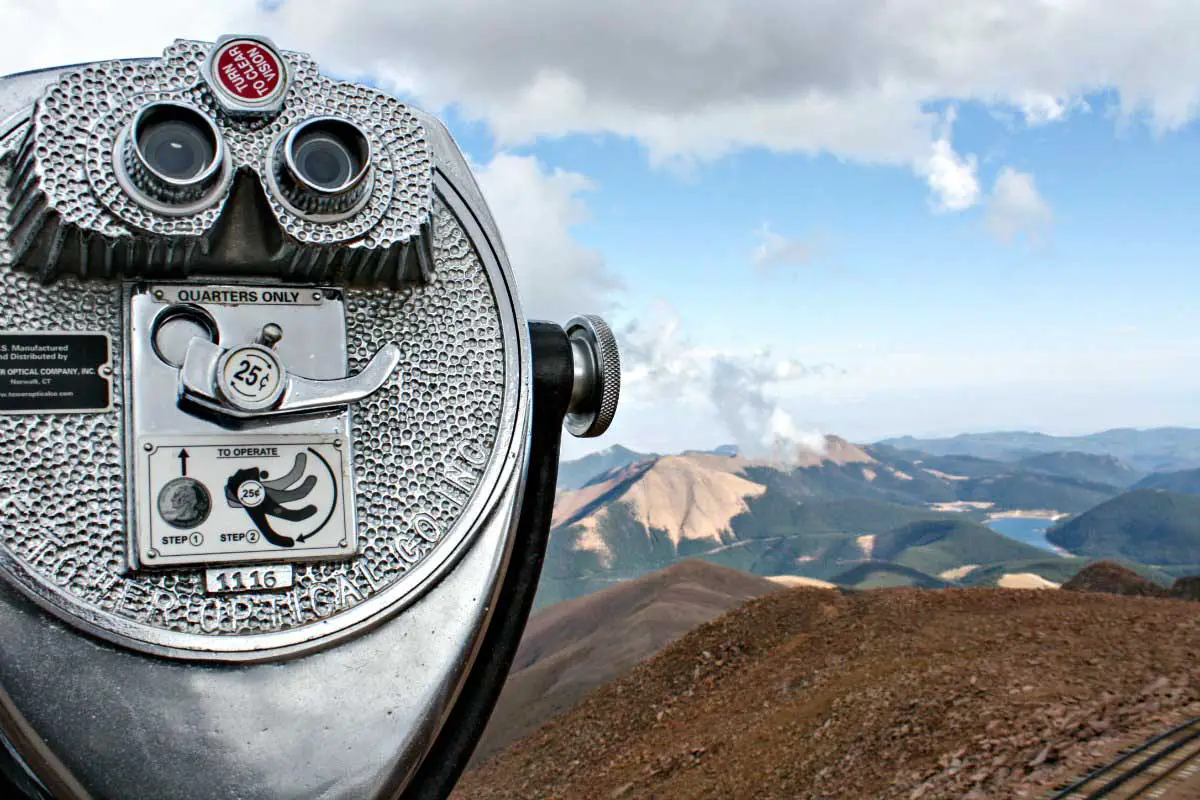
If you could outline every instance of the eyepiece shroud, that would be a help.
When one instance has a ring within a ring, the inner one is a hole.
[[[353,213],[366,197],[369,189],[373,154],[369,139],[359,125],[340,117],[322,116],[305,120],[291,129],[275,148],[273,169],[276,185],[287,202],[302,214],[316,216],[338,216]]]
[[[370,86],[327,79],[306,54],[280,50],[289,77],[277,114],[247,117],[224,110],[203,78],[203,67],[213,44],[179,39],[158,59],[97,62],[64,69],[51,78],[33,104],[0,131],[0,204],[7,207],[7,225],[0,224],[0,249],[15,267],[45,283],[67,275],[103,280],[131,276],[180,279],[199,274],[397,288],[434,281],[433,218],[435,164],[429,140],[444,135],[440,121]],[[209,117],[219,133],[225,160],[208,195],[199,187],[184,190],[150,176],[129,177],[141,164],[126,170],[126,141],[134,117],[150,103],[182,103]],[[328,202],[311,203],[288,199],[277,185],[274,150],[292,129],[313,117],[336,116],[363,131],[371,148],[368,174]],[[182,199],[188,195],[202,195],[195,203]]]
[[[222,179],[228,172],[226,149],[219,130],[210,116],[191,104],[173,101],[155,101],[144,106],[135,115],[118,145],[120,160],[118,177],[135,198],[146,203],[151,210],[168,215],[193,213],[207,203],[215,202]]]

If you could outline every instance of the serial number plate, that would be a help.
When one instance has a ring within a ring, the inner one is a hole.
[[[291,564],[284,565],[250,565],[239,567],[215,568],[206,570],[205,575],[206,589],[208,593],[230,593],[246,591],[258,591],[291,588],[294,582],[294,569]]]
[[[356,547],[348,466],[340,438],[307,436],[229,436],[217,438],[147,439],[139,445],[140,456],[138,538],[139,554],[145,567],[193,564],[264,563],[352,556]]]

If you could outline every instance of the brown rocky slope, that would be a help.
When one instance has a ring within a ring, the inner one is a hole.
[[[530,733],[553,716],[574,706],[592,689],[623,674],[682,635],[747,600],[782,588],[780,584],[745,572],[698,560],[686,560],[638,579],[624,582],[596,593],[554,605],[530,618],[510,673],[489,724],[472,758],[475,763]]]
[[[1098,561],[1085,567],[1061,587],[1063,590],[1099,592],[1122,595],[1130,595],[1156,597],[1168,596],[1169,590],[1139,575],[1132,570],[1110,561]]]
[[[1200,617],[1194,604],[1178,600],[1087,593],[985,589],[926,591],[907,589],[874,590],[847,596],[829,590],[798,588],[762,596],[693,631],[462,779],[455,798],[923,798],[1034,797],[1132,742],[1200,710]]]
[[[1172,587],[1168,589],[1141,576],[1132,570],[1110,561],[1097,561],[1085,567],[1060,588],[1071,591],[1102,592],[1112,594],[1157,597],[1168,597],[1196,601],[1200,601],[1200,575],[1185,576],[1176,579]]]

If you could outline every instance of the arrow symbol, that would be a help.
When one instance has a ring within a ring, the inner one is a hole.
[[[178,456],[181,463],[181,473],[183,476],[187,476],[187,462],[189,455],[185,449],[181,449]]]

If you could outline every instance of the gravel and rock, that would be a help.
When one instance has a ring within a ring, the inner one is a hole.
[[[1189,717],[1200,716],[1200,616],[1194,603],[1174,599],[1078,592],[989,589],[941,590],[887,589],[848,595],[821,589],[798,588],[761,597],[689,633],[623,677],[597,689],[578,706],[465,776],[453,797],[466,798],[813,798],[1034,798],[1134,743]]]
[[[1132,570],[1110,561],[1099,561],[1085,567],[1062,586],[1063,590],[1100,592],[1123,595],[1162,597],[1171,595],[1169,590],[1141,576]]]

